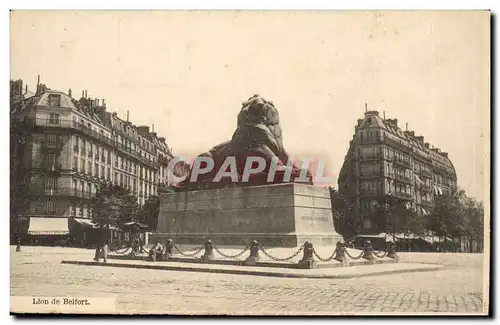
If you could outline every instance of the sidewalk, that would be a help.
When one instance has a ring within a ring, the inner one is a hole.
[[[300,278],[346,279],[378,275],[383,275],[441,270],[444,266],[436,265],[409,263],[402,263],[380,264],[357,266],[330,268],[306,269],[273,268],[272,270],[268,267],[227,265],[215,264],[197,264],[173,262],[152,262],[137,260],[108,260],[108,263],[75,259],[62,260],[62,264],[70,264],[82,266],[103,267],[114,267],[144,269],[172,271],[191,272],[222,273],[228,274],[247,275],[277,277]]]

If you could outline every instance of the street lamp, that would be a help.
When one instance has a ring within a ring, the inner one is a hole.
[[[18,211],[16,211],[16,237],[17,243],[16,248],[16,252],[21,252],[21,214],[18,213]],[[28,172],[22,179],[20,186],[24,187],[27,183],[26,182],[27,177],[31,175]]]

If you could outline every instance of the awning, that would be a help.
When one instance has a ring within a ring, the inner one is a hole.
[[[69,234],[68,222],[68,218],[55,218],[35,217],[31,217],[29,223],[28,234],[33,235],[64,235]]]
[[[133,226],[137,226],[141,228],[148,228],[148,226],[142,223],[134,221],[130,222],[124,223],[124,226],[129,226],[127,227]]]
[[[91,219],[74,218],[73,220],[80,224],[84,226],[88,226],[93,227],[94,225],[94,224]]]

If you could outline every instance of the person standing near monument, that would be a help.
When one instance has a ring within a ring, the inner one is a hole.
[[[102,226],[97,230],[98,235],[95,254],[94,261],[99,262],[101,256],[106,264],[107,260],[107,255],[109,236],[109,228]]]

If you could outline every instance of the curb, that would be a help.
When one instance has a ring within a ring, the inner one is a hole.
[[[442,270],[444,267],[430,267],[414,269],[387,271],[375,271],[371,273],[360,274],[340,275],[307,274],[299,273],[270,272],[264,271],[248,270],[226,269],[205,268],[197,267],[165,266],[166,265],[151,265],[131,264],[111,262],[104,263],[88,261],[75,261],[63,260],[60,264],[66,264],[88,266],[95,266],[116,267],[141,269],[162,270],[177,271],[194,272],[215,273],[226,274],[243,275],[264,276],[271,277],[294,278],[327,279],[348,279],[380,275],[388,275],[404,273],[423,272]]]
[[[167,261],[194,264],[211,264],[239,266],[245,266],[245,260],[212,259],[208,261],[203,261],[199,258],[170,257]],[[258,261],[252,266],[262,267],[296,269],[302,269],[297,262],[292,263],[288,262]],[[397,263],[397,261],[393,259],[378,259],[373,261],[360,260],[350,261],[349,263],[349,267],[356,266]],[[147,256],[137,256],[131,257],[124,255],[108,255],[108,260],[133,260],[151,262],[150,258]],[[316,261],[316,268],[325,269],[346,267],[342,263],[335,261],[335,263],[325,263],[320,261]],[[165,260],[157,260],[156,263],[165,263]]]

